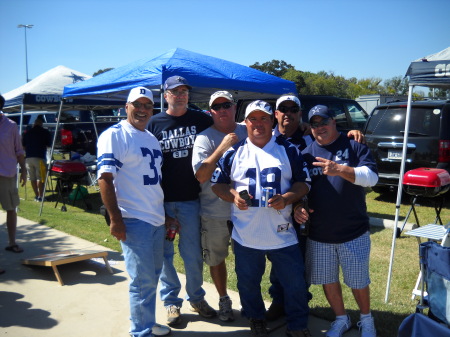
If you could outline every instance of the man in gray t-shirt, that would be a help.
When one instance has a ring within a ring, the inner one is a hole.
[[[200,202],[201,207],[200,211],[202,228],[202,245],[204,260],[210,267],[210,273],[219,295],[219,318],[223,321],[234,321],[231,301],[227,293],[227,275],[225,259],[228,255],[230,236],[227,224],[231,216],[231,204],[222,200],[212,192],[210,181],[218,160],[234,144],[247,137],[246,127],[235,122],[236,105],[231,94],[226,91],[217,91],[211,96],[209,104],[214,125],[197,135],[194,145],[192,159],[192,165],[197,180],[201,183]]]

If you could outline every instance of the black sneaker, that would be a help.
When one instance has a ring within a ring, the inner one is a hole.
[[[277,304],[279,303],[272,302],[268,310],[266,311],[265,316],[266,320],[269,321],[274,321],[281,317],[285,316],[284,307],[282,304]]]
[[[251,319],[250,320],[250,324],[251,332],[252,336],[257,337],[268,337],[268,333],[265,320]]]
[[[215,317],[217,314],[215,310],[204,300],[204,299],[200,301],[195,303],[193,302],[189,303],[191,304],[191,311],[197,312],[198,313],[203,317],[208,318]]]
[[[289,337],[312,337],[311,333],[310,333],[309,329],[304,329],[302,330],[288,330],[286,331],[286,335]]]

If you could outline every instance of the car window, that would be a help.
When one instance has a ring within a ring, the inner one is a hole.
[[[335,115],[336,124],[338,128],[342,129],[346,129],[348,128],[348,124],[346,115],[342,104],[338,103],[328,103],[327,105],[329,109],[333,111]]]
[[[375,109],[372,114],[367,127],[366,134],[374,134],[396,136],[403,136],[405,125],[406,107],[395,107],[397,108],[379,109]],[[439,121],[441,113],[440,109],[424,107],[413,107],[411,110],[409,133],[418,136],[422,135],[427,136],[434,136],[436,131],[434,131],[439,129]]]
[[[367,113],[359,106],[355,104],[350,102],[347,102],[343,104],[345,104],[353,124],[353,128],[359,129],[363,129],[367,119]]]

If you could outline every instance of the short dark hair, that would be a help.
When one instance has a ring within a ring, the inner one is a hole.
[[[1,95],[0,96],[0,110],[3,109],[5,101],[4,97]]]

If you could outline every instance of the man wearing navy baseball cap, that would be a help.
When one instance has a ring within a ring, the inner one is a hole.
[[[160,142],[163,155],[162,178],[162,186],[164,193],[164,206],[166,217],[166,226],[174,225],[178,227],[179,235],[179,246],[180,254],[184,262],[186,277],[186,300],[190,302],[192,310],[207,318],[216,316],[215,310],[208,305],[204,298],[205,292],[202,287],[203,281],[203,264],[201,243],[200,206],[199,197],[200,185],[194,175],[192,167],[192,155],[195,138],[198,134],[213,124],[212,118],[201,111],[188,108],[189,93],[192,88],[184,77],[176,75],[168,78],[164,84],[164,97],[168,105],[167,111],[163,111],[150,119],[149,129]],[[164,263],[160,279],[161,283],[160,294],[162,300],[167,311],[167,323],[172,326],[181,323],[180,309],[184,300],[179,295],[181,285],[173,263],[174,250],[173,241],[165,240],[164,245]]]
[[[367,146],[349,139],[337,130],[333,112],[324,105],[316,105],[309,112],[309,120],[315,141],[302,151],[304,159],[308,166],[308,175],[311,180],[311,188],[308,199],[310,209],[314,211],[309,215],[310,227],[306,251],[306,277],[309,284],[322,284],[327,299],[336,316],[335,320],[325,335],[329,337],[338,337],[351,328],[351,321],[345,310],[339,274],[340,267],[344,276],[344,283],[351,288],[360,310],[360,320],[358,324],[364,337],[376,337],[374,321],[370,311],[369,270],[370,243],[369,220],[366,209],[364,188],[375,185],[378,179],[377,167]],[[295,219],[300,223],[304,223],[308,217],[304,209],[300,208],[295,210]]]

